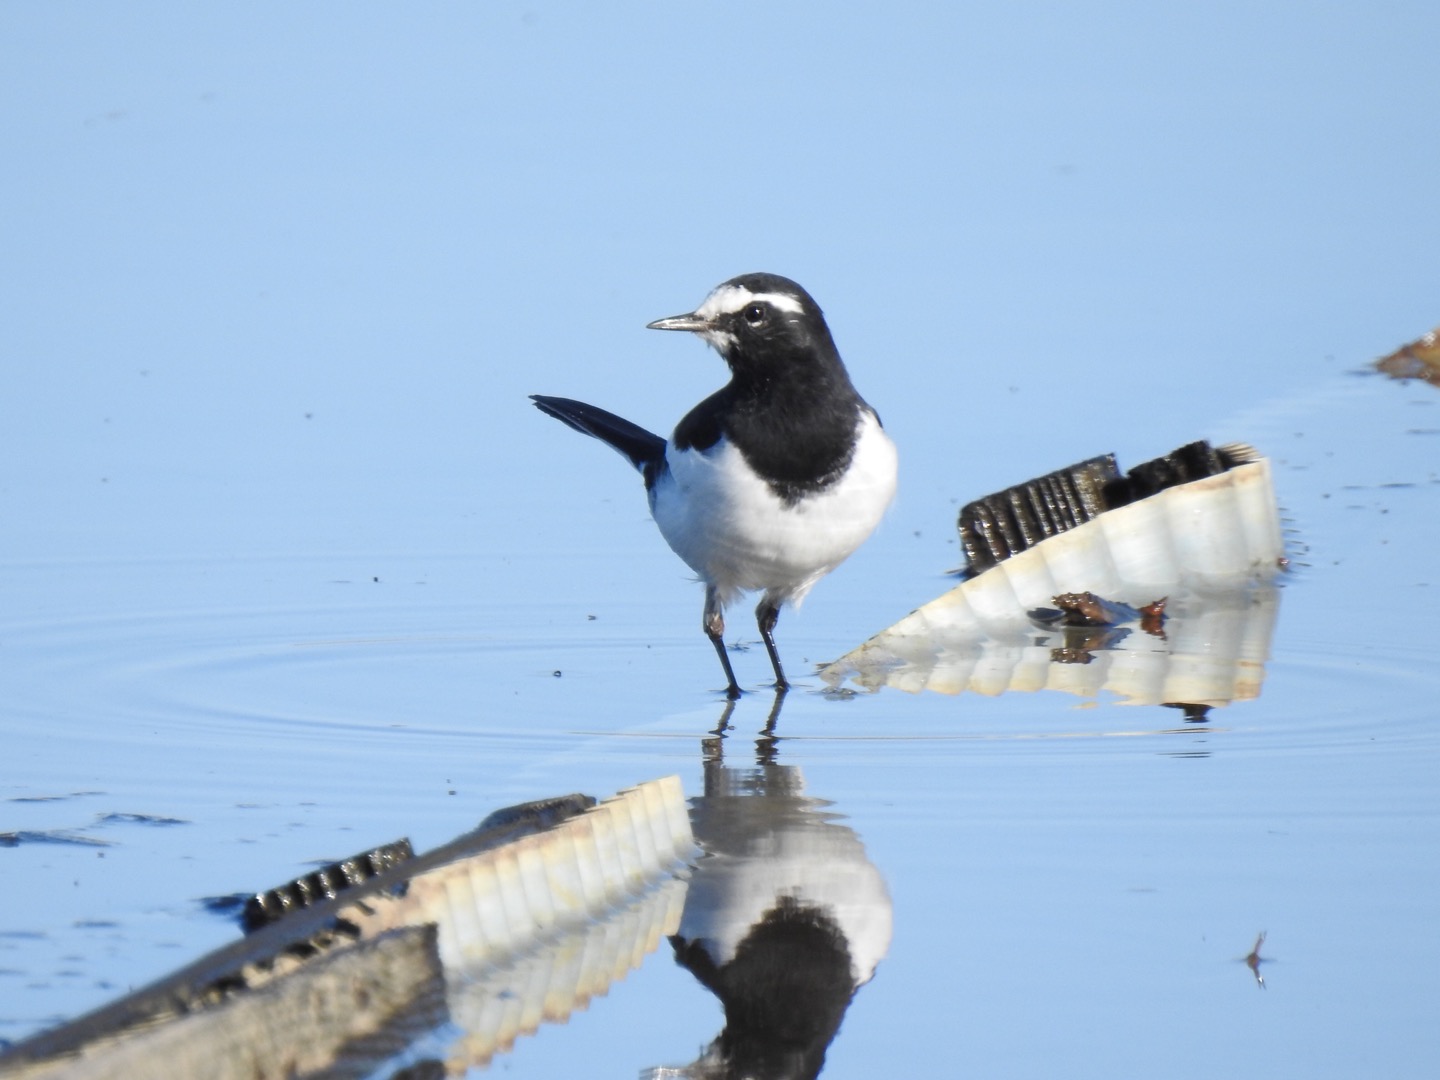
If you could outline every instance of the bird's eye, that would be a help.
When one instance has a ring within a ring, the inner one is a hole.
[[[748,323],[753,326],[761,324],[765,319],[765,310],[763,306],[757,303],[748,306],[742,311],[743,316]]]

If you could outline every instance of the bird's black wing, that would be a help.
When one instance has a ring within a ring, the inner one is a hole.
[[[560,420],[576,430],[601,440],[624,455],[634,466],[645,474],[648,482],[654,470],[664,462],[666,440],[633,423],[602,409],[571,399],[541,395],[530,396],[541,411]]]

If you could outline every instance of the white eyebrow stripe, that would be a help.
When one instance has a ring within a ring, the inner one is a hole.
[[[803,311],[803,304],[799,299],[788,293],[760,293],[753,296],[754,301],[768,304],[780,310],[798,314]]]
[[[803,312],[803,304],[798,298],[788,293],[778,292],[755,293],[741,286],[727,284],[716,288],[694,314],[708,319],[720,314],[732,314],[742,310],[751,303],[764,303],[782,311],[797,314]]]

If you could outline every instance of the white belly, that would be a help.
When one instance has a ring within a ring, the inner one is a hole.
[[[667,451],[668,470],[651,491],[652,514],[669,545],[703,580],[716,586],[727,605],[741,591],[765,590],[776,602],[799,602],[816,581],[844,561],[873,531],[895,495],[898,455],[871,412],[862,413],[856,450],[848,471],[828,488],[789,506],[745,465],[739,451],[723,440],[706,453]]]

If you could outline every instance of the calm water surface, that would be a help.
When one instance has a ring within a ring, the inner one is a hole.
[[[825,694],[813,677],[785,701],[773,745],[760,737],[771,707],[758,646],[736,656],[742,681],[758,686],[731,714],[724,763],[742,769],[764,751],[856,837],[891,897],[894,934],[872,980],[858,991],[828,1056],[827,1076],[871,1075],[894,1068],[1025,1076],[1130,1072],[1424,1075],[1440,1048],[1434,1023],[1440,744],[1434,725],[1440,669],[1416,628],[1432,597],[1439,413],[1433,388],[1346,375],[1229,421],[1272,454],[1294,552],[1261,694],[1190,724],[1175,710],[1060,695]],[[11,601],[0,623],[8,736],[0,815],[19,842],[1,854],[9,887],[0,917],[0,1034],[11,1040],[94,1007],[234,938],[235,927],[202,900],[275,885],[308,867],[404,835],[424,849],[449,839],[501,805],[577,790],[602,796],[642,780],[677,772],[691,796],[703,790],[703,742],[725,713],[712,656],[697,628],[699,600],[655,543],[625,551],[604,530],[644,535],[643,509],[617,468],[616,487],[636,499],[573,506],[593,546],[546,544],[470,554],[105,559],[102,554],[7,561],[2,570]],[[515,1075],[603,1070],[620,1076],[692,1060],[722,1026],[718,1004],[663,948],[567,1024],[546,1026],[500,1060]],[[792,664],[830,659],[943,588],[954,544],[914,535],[901,508],[876,543],[886,567],[861,556],[781,628]],[[1263,931],[1263,987],[1242,961]]]
[[[6,145],[0,335],[0,1039],[16,1040],[143,985],[238,934],[206,900],[256,890],[403,835],[424,851],[508,804],[577,790],[598,796],[672,773],[697,797],[724,706],[695,588],[648,521],[637,479],[611,454],[534,412],[527,393],[567,394],[662,430],[723,381],[722,364],[698,343],[643,330],[736,273],[767,269],[798,279],[821,301],[852,375],[900,445],[901,495],[878,534],[778,627],[789,670],[813,672],[951,586],[959,503],[1102,452],[1131,465],[1198,438],[1249,440],[1270,457],[1293,551],[1259,695],[1189,725],[1178,711],[1056,694],[826,694],[811,676],[785,701],[776,742],[756,747],[772,705],[762,688],[733,710],[722,762],[743,771],[761,751],[873,894],[889,896],[890,938],[829,1049],[826,1076],[1432,1076],[1440,1059],[1440,789],[1432,619],[1440,512],[1440,390],[1344,374],[1435,326],[1436,5],[1352,5],[1026,5],[475,5],[209,6],[153,1],[126,5],[0,4],[0,125]],[[522,1039],[492,1067],[520,1076],[621,1075],[690,1062],[721,1028],[721,1007],[664,946],[585,1010]],[[740,610],[737,676],[757,688],[769,667]],[[1243,961],[1263,931],[1263,987]]]

